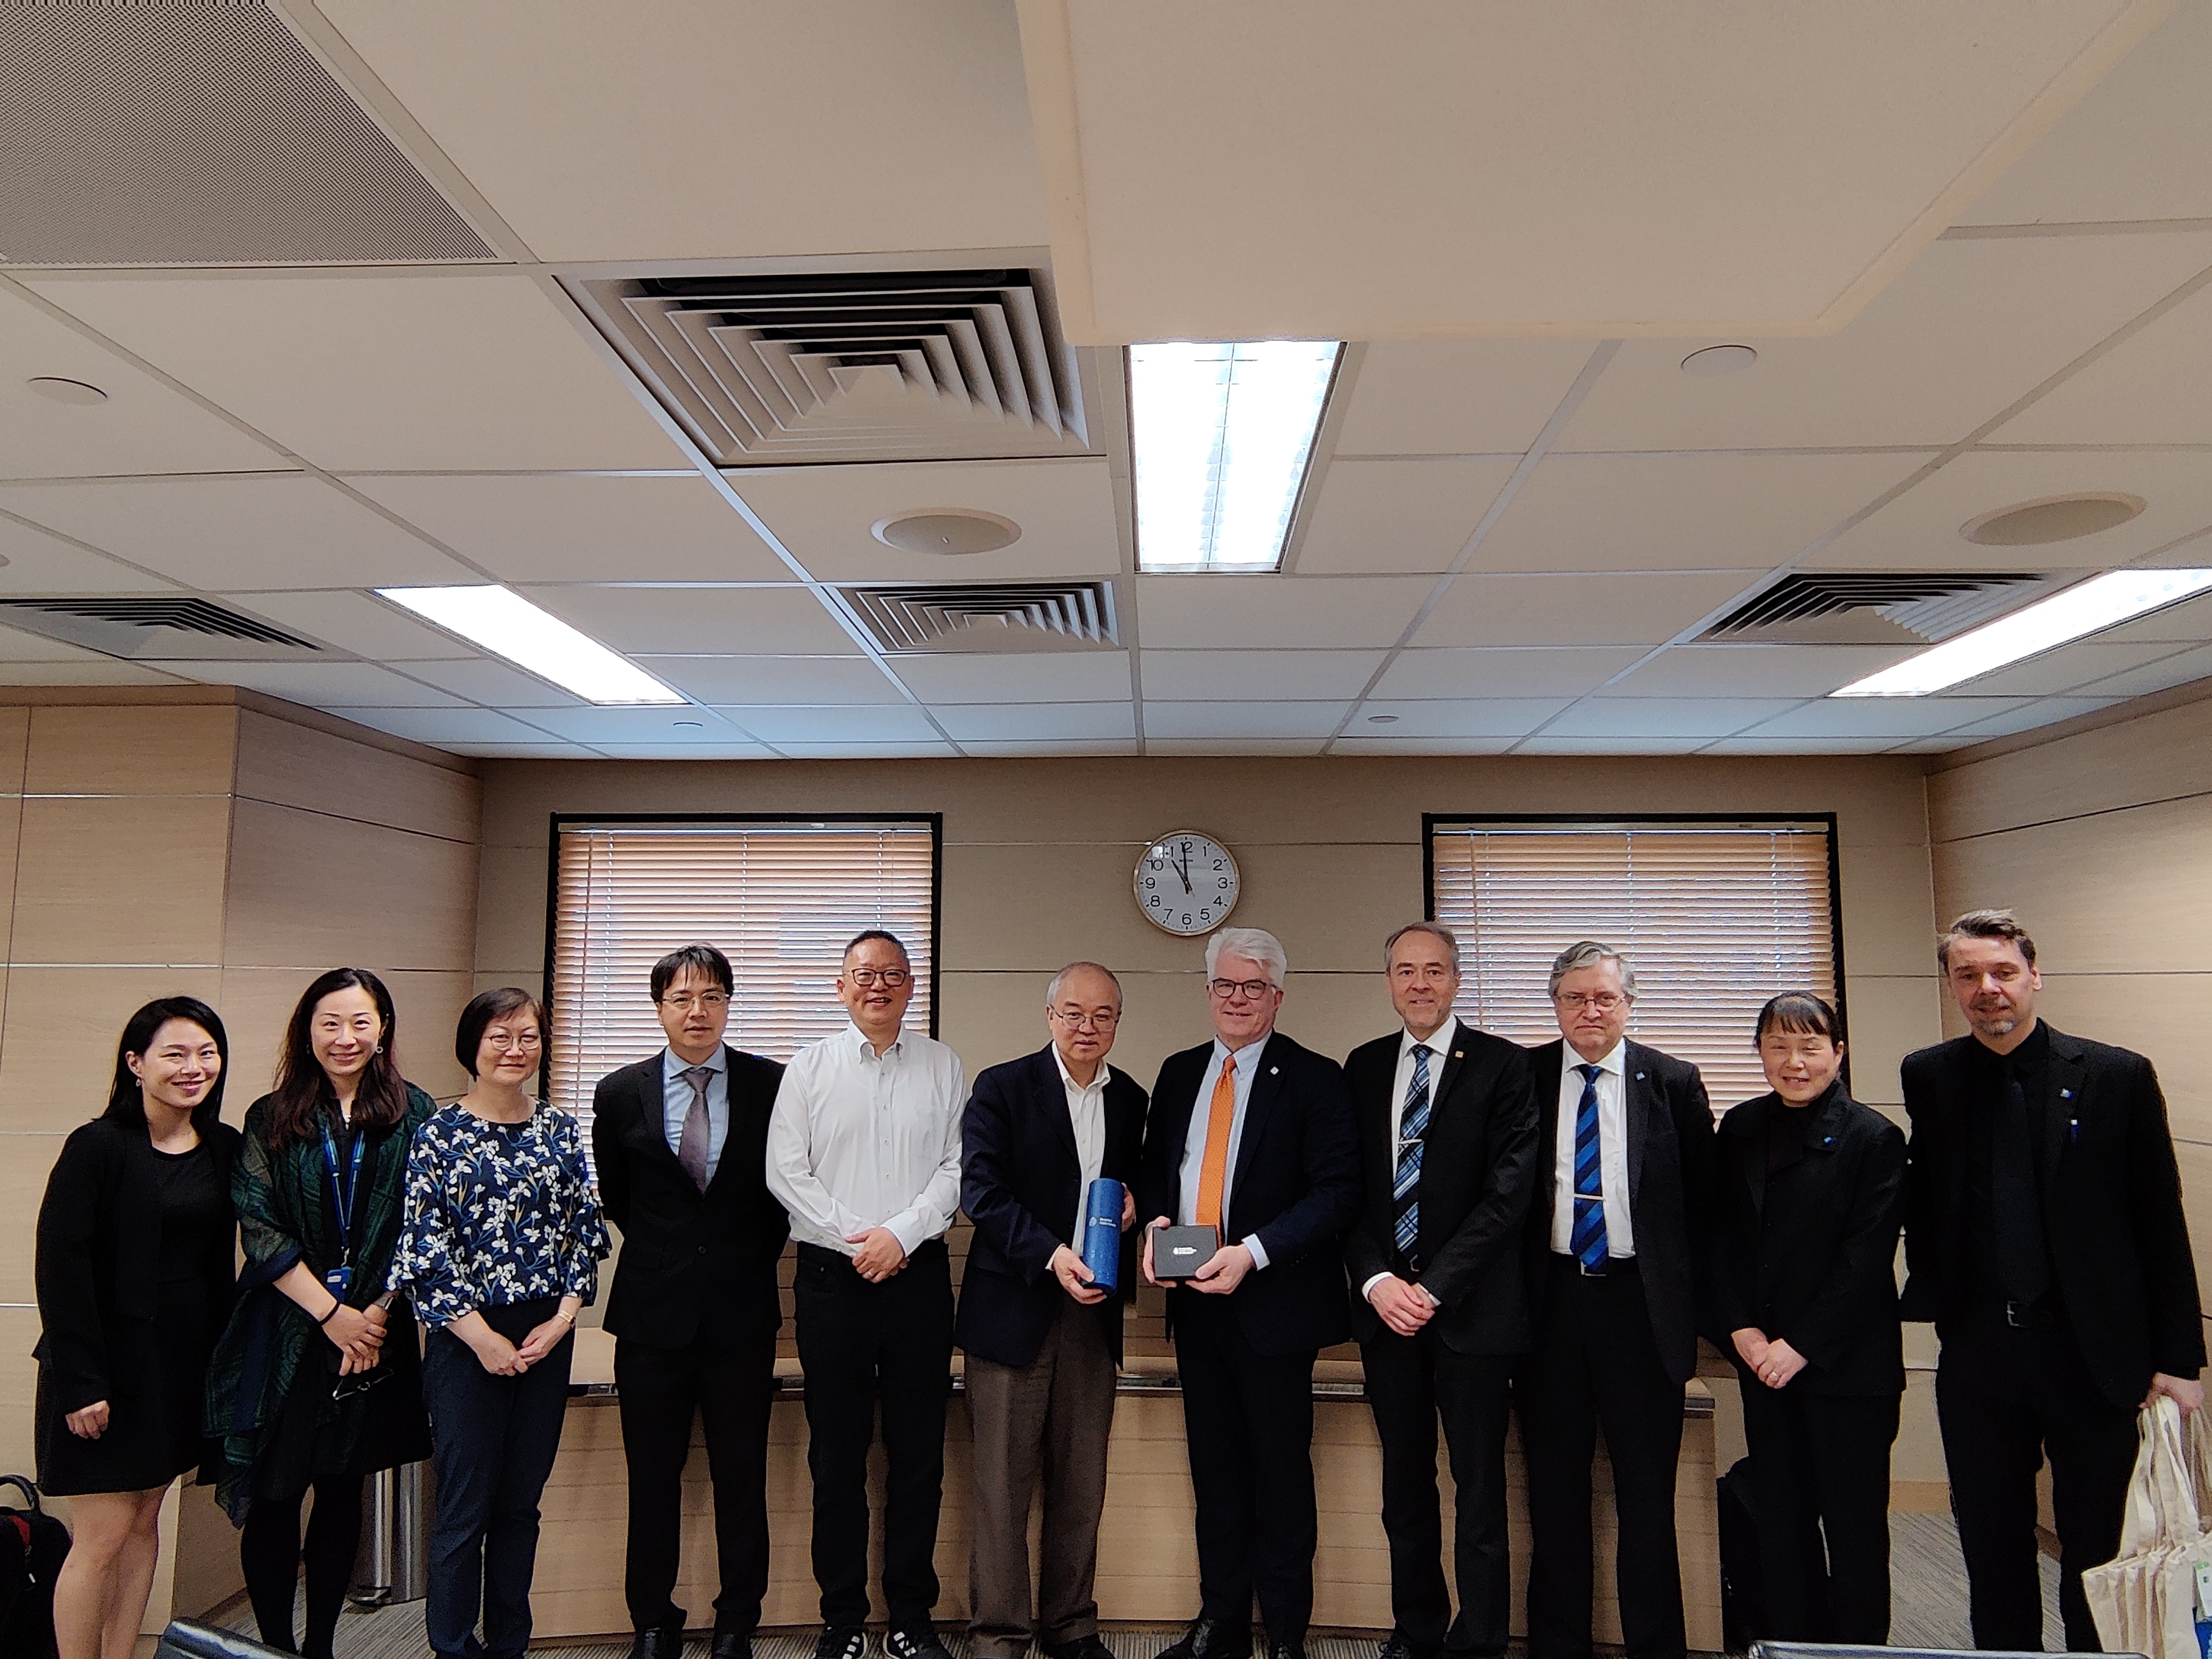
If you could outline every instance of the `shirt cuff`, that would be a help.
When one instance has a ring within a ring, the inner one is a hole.
[[[1362,1285],[1360,1292],[1364,1300],[1371,1301],[1372,1292],[1378,1285],[1393,1276],[1387,1272],[1377,1273],[1372,1276]]]
[[[917,1248],[932,1236],[927,1232],[926,1220],[916,1212],[908,1211],[879,1224],[899,1241],[903,1254],[910,1257]]]
[[[1270,1265],[1267,1255],[1256,1233],[1240,1241],[1252,1255],[1256,1268],[1264,1270]]]

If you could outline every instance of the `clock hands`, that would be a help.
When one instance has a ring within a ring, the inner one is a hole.
[[[1179,845],[1178,858],[1176,866],[1187,895],[1193,891],[1188,871],[1188,843],[1185,842]]]

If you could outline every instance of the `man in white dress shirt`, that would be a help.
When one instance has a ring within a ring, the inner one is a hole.
[[[940,1505],[954,1307],[945,1238],[959,1200],[963,1068],[951,1048],[902,1026],[914,988],[909,955],[895,935],[871,928],[848,945],[836,990],[852,1016],[846,1029],[793,1056],[777,1097],[768,1133],[768,1187],[789,1213],[799,1255],[794,1288],[797,1343],[805,1377],[813,1496],[812,1559],[824,1626],[817,1659],[861,1659],[868,1607],[866,1465],[879,1403],[888,1464],[883,1589],[890,1616],[888,1659],[949,1659],[931,1622],[939,1583],[933,1564]]]

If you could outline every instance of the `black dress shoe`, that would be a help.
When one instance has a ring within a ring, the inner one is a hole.
[[[1304,1639],[1301,1638],[1294,1640],[1284,1641],[1270,1641],[1267,1650],[1269,1659],[1306,1659]]]
[[[1252,1647],[1249,1625],[1236,1626],[1202,1616],[1192,1623],[1180,1640],[1162,1650],[1156,1659],[1250,1659]]]
[[[1046,1644],[1043,1648],[1048,1659],[1114,1659],[1111,1650],[1098,1635],[1094,1633],[1079,1638],[1064,1644]]]
[[[716,1632],[714,1635],[709,1652],[709,1659],[753,1659],[750,1633]]]
[[[681,1659],[684,1643],[684,1632],[680,1626],[641,1630],[636,1632],[629,1659]]]
[[[1394,1635],[1382,1644],[1376,1659],[1416,1659],[1414,1653],[1408,1644]]]

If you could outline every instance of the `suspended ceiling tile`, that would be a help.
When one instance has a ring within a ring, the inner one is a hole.
[[[1688,645],[1671,647],[1626,678],[1605,688],[1607,698],[1657,696],[1765,696],[1797,698],[1820,696],[1917,653],[1923,646]]]
[[[57,663],[90,665],[114,660],[102,653],[9,624],[9,611],[0,608],[0,661],[20,664]]]
[[[825,743],[784,743],[777,745],[778,752],[790,759],[842,760],[954,757],[961,751],[945,740],[846,744]]]
[[[1388,698],[1572,697],[1595,690],[1643,655],[1642,647],[1502,647],[1459,649],[1415,648],[1400,653],[1377,684],[1375,696]]]
[[[1143,751],[1148,755],[1194,757],[1229,756],[1254,757],[1310,756],[1322,754],[1327,744],[1322,738],[1157,738],[1148,734],[1143,744]]]
[[[432,0],[326,0],[321,10],[539,258],[550,260],[733,258],[878,250],[1036,246],[1046,235],[1012,7],[957,0],[836,0],[797,7],[732,7],[709,0],[656,0],[611,8],[580,0],[483,0],[458,8]]]
[[[842,704],[820,707],[755,706],[726,708],[719,711],[760,739],[780,747],[786,743],[859,743],[941,741],[940,734],[919,708],[902,702],[874,705]]]
[[[1771,569],[1910,474],[1927,458],[1922,455],[1613,454],[1549,457],[1539,465],[1473,556],[1469,570],[1528,573],[1561,571]]]
[[[1143,645],[1169,648],[1384,647],[1395,644],[1435,583],[1426,576],[1304,578],[1267,575],[1196,574],[1142,576],[1136,580]]]
[[[76,546],[37,527],[0,516],[0,592],[81,595],[173,591],[173,584],[159,576],[139,569],[111,556]],[[11,512],[12,490],[0,487],[0,513]]]
[[[532,586],[524,590],[526,596],[618,652],[654,654],[860,654],[860,648],[811,591],[801,587],[596,586]]]
[[[982,757],[1121,756],[1139,754],[1141,746],[1133,739],[1030,740],[1026,739],[968,739],[960,745],[968,755]]]
[[[2080,688],[2087,695],[2130,697],[2146,695],[2212,677],[2212,646],[2184,650],[2143,666],[2127,670]]]
[[[483,659],[466,661],[409,663],[405,671],[411,678],[435,685],[466,701],[494,708],[514,709],[572,708],[583,706],[583,700],[538,678],[498,661]]]
[[[666,656],[645,653],[634,656],[637,665],[680,691],[709,705],[760,704],[880,704],[896,697],[896,687],[874,662],[864,657]]]
[[[1388,10],[1253,0],[1194,8],[1163,0],[1021,0],[1022,42],[1064,305],[1079,342],[1282,336],[1382,339],[1486,333],[1694,334],[1726,322],[1803,331],[1845,319],[2157,22],[2166,4],[2081,0],[2026,11],[1990,0],[1936,9],[1898,1],[1812,10],[1713,0],[1688,14],[1617,6],[1492,9],[1414,0]],[[1849,179],[1849,190],[1807,189],[1807,179]]]
[[[1954,696],[1917,698],[1825,698],[1804,703],[1742,735],[1762,738],[1797,737],[1893,737],[1899,738],[1936,735],[2022,706],[2028,699]]]
[[[388,603],[356,592],[324,591],[320,592],[259,592],[248,595],[224,595],[236,599],[240,608],[328,645],[380,661],[479,660],[477,651],[453,636],[419,623]]]
[[[1175,651],[1148,648],[1142,656],[1143,690],[1148,700],[1181,700],[1352,697],[1358,695],[1387,654],[1382,651]]]
[[[529,723],[558,737],[596,747],[605,743],[649,744],[680,749],[702,745],[748,744],[759,735],[742,730],[720,713],[690,706],[586,706],[563,709],[532,709],[523,716]]]
[[[2212,103],[2204,94],[2212,80],[2212,8],[2194,3],[2181,5],[2046,136],[1958,217],[1967,224],[2014,224],[2212,216],[2212,172],[2203,161],[2212,152]]]
[[[1146,702],[1143,721],[1147,744],[1155,738],[1308,738],[1318,740],[1330,736],[1352,707],[1347,702]]]
[[[974,740],[1102,740],[1129,738],[1134,737],[1134,711],[1128,702],[1066,703],[1024,706],[938,705],[931,711],[956,743]]]
[[[2100,642],[2166,641],[2186,643],[2212,641],[2212,594],[2162,609],[2140,619],[2106,631],[2095,636]],[[2212,549],[2203,550],[2212,556]]]
[[[1035,653],[957,653],[902,656],[890,659],[891,669],[908,689],[927,703],[993,703],[1049,702],[1108,702],[1127,699],[1131,692],[1131,659],[1127,652],[1088,651]],[[1156,657],[1149,653],[1145,659],[1148,672]]]
[[[2092,363],[1994,433],[1991,441],[2007,443],[2203,444],[2212,434],[2212,289],[2203,289]],[[2164,240],[2131,237],[2129,241]]]
[[[2050,696],[1957,728],[1952,734],[1977,741],[2033,729],[2112,706],[2124,699],[2116,696]]]
[[[712,484],[695,472],[678,476],[625,476],[601,473],[513,475],[365,477],[348,480],[355,488],[505,581],[592,581],[617,575],[633,581],[790,581],[793,574]]]
[[[634,397],[623,374],[599,358],[575,323],[526,276],[486,270],[464,276],[61,277],[29,279],[48,298],[296,453],[332,471],[397,470],[486,471],[680,467],[684,457]]]
[[[47,686],[112,685],[132,686],[181,684],[178,678],[143,665],[100,657],[83,661],[0,661],[0,684]]]
[[[1337,459],[1328,465],[1310,519],[1297,535],[1294,567],[1302,574],[1441,572],[1449,565],[1517,465],[1512,458],[1446,458],[1416,459]]]
[[[776,757],[776,751],[761,744],[720,740],[680,745],[607,742],[593,743],[587,752],[611,759],[690,762],[708,763],[732,761],[771,760]]]
[[[590,760],[601,757],[598,752],[583,745],[548,742],[533,743],[450,742],[441,745],[449,752],[470,757],[493,759],[562,759]]]
[[[1456,579],[1416,636],[1422,646],[1503,645],[1658,645],[1716,611],[1749,584],[1742,573],[1668,574],[1626,573],[1603,576],[1464,575]]]
[[[1600,696],[1586,699],[1573,705],[1545,728],[1545,736],[1603,738],[1658,738],[1692,737],[1707,739],[1730,735],[1782,714],[1796,706],[1796,700],[1783,698],[1627,698]]]
[[[2065,694],[2113,675],[2153,665],[2176,653],[2178,647],[2171,643],[2114,643],[2093,636],[1964,684],[1960,690],[1972,695],[2013,695],[2042,696]]]
[[[1962,454],[1821,548],[1808,562],[1815,568],[1986,571],[2061,571],[2112,568],[2212,524],[2212,455],[2148,451],[2039,452],[1982,450]],[[2144,499],[2146,510],[2129,522],[2087,536],[2037,546],[1987,546],[1968,542],[1960,532],[1965,523],[1994,510],[2047,497],[2084,492],[2130,494]],[[2212,563],[2212,554],[2198,550],[2184,557]]]
[[[105,347],[55,319],[18,294],[0,288],[0,477],[18,478],[265,469],[287,465],[282,456]],[[86,383],[106,393],[106,401],[88,406],[59,404],[26,384],[34,377],[55,377]]]
[[[1719,739],[1697,750],[1701,755],[1775,756],[1828,754],[1870,754],[1891,751],[1897,747],[1894,738],[1783,738],[1738,737]]]
[[[319,478],[301,472],[0,486],[0,507],[192,586],[244,592],[338,585],[366,586],[477,583],[483,577]]]
[[[1015,580],[1068,575],[1113,575],[1123,568],[1114,507],[1114,484],[1107,459],[1099,459],[793,467],[727,475],[731,483],[813,576],[823,580]],[[1000,551],[954,556],[904,551],[876,540],[871,527],[886,519],[947,509],[979,511],[1013,520],[1022,532],[1018,540]]]
[[[481,709],[413,709],[349,706],[334,708],[327,711],[371,728],[439,747],[451,743],[543,744],[551,734],[541,728],[495,711]]]
[[[2212,234],[1937,241],[1838,333],[1819,338],[1757,338],[1758,362],[1741,372],[1719,376],[1685,374],[1681,361],[1714,339],[1628,341],[1619,349],[1561,434],[1559,451],[1680,450],[1917,445],[1938,447],[1955,442],[2212,262]]]
[[[1516,739],[1510,737],[1490,738],[1441,738],[1394,736],[1386,737],[1352,732],[1329,745],[1331,754],[1356,755],[1486,755],[1504,753],[1515,746]]]
[[[1525,739],[1513,745],[1512,753],[1522,755],[1644,756],[1655,755],[1686,755],[1696,752],[1707,740],[1698,737],[1652,737],[1628,738],[1557,736],[1547,733]]]
[[[1351,392],[1335,453],[1342,456],[1518,455],[1532,444],[1580,374],[1593,351],[1588,340],[1519,340],[1379,342],[1365,346]]]
[[[461,699],[374,664],[353,662],[315,663],[227,662],[196,660],[149,663],[181,678],[209,684],[240,686],[312,708],[331,709],[344,708],[429,708],[461,707]]]
[[[1519,698],[1504,696],[1411,701],[1374,698],[1364,704],[1346,735],[1393,738],[1513,738],[1530,732],[1569,706],[1565,698]]]

